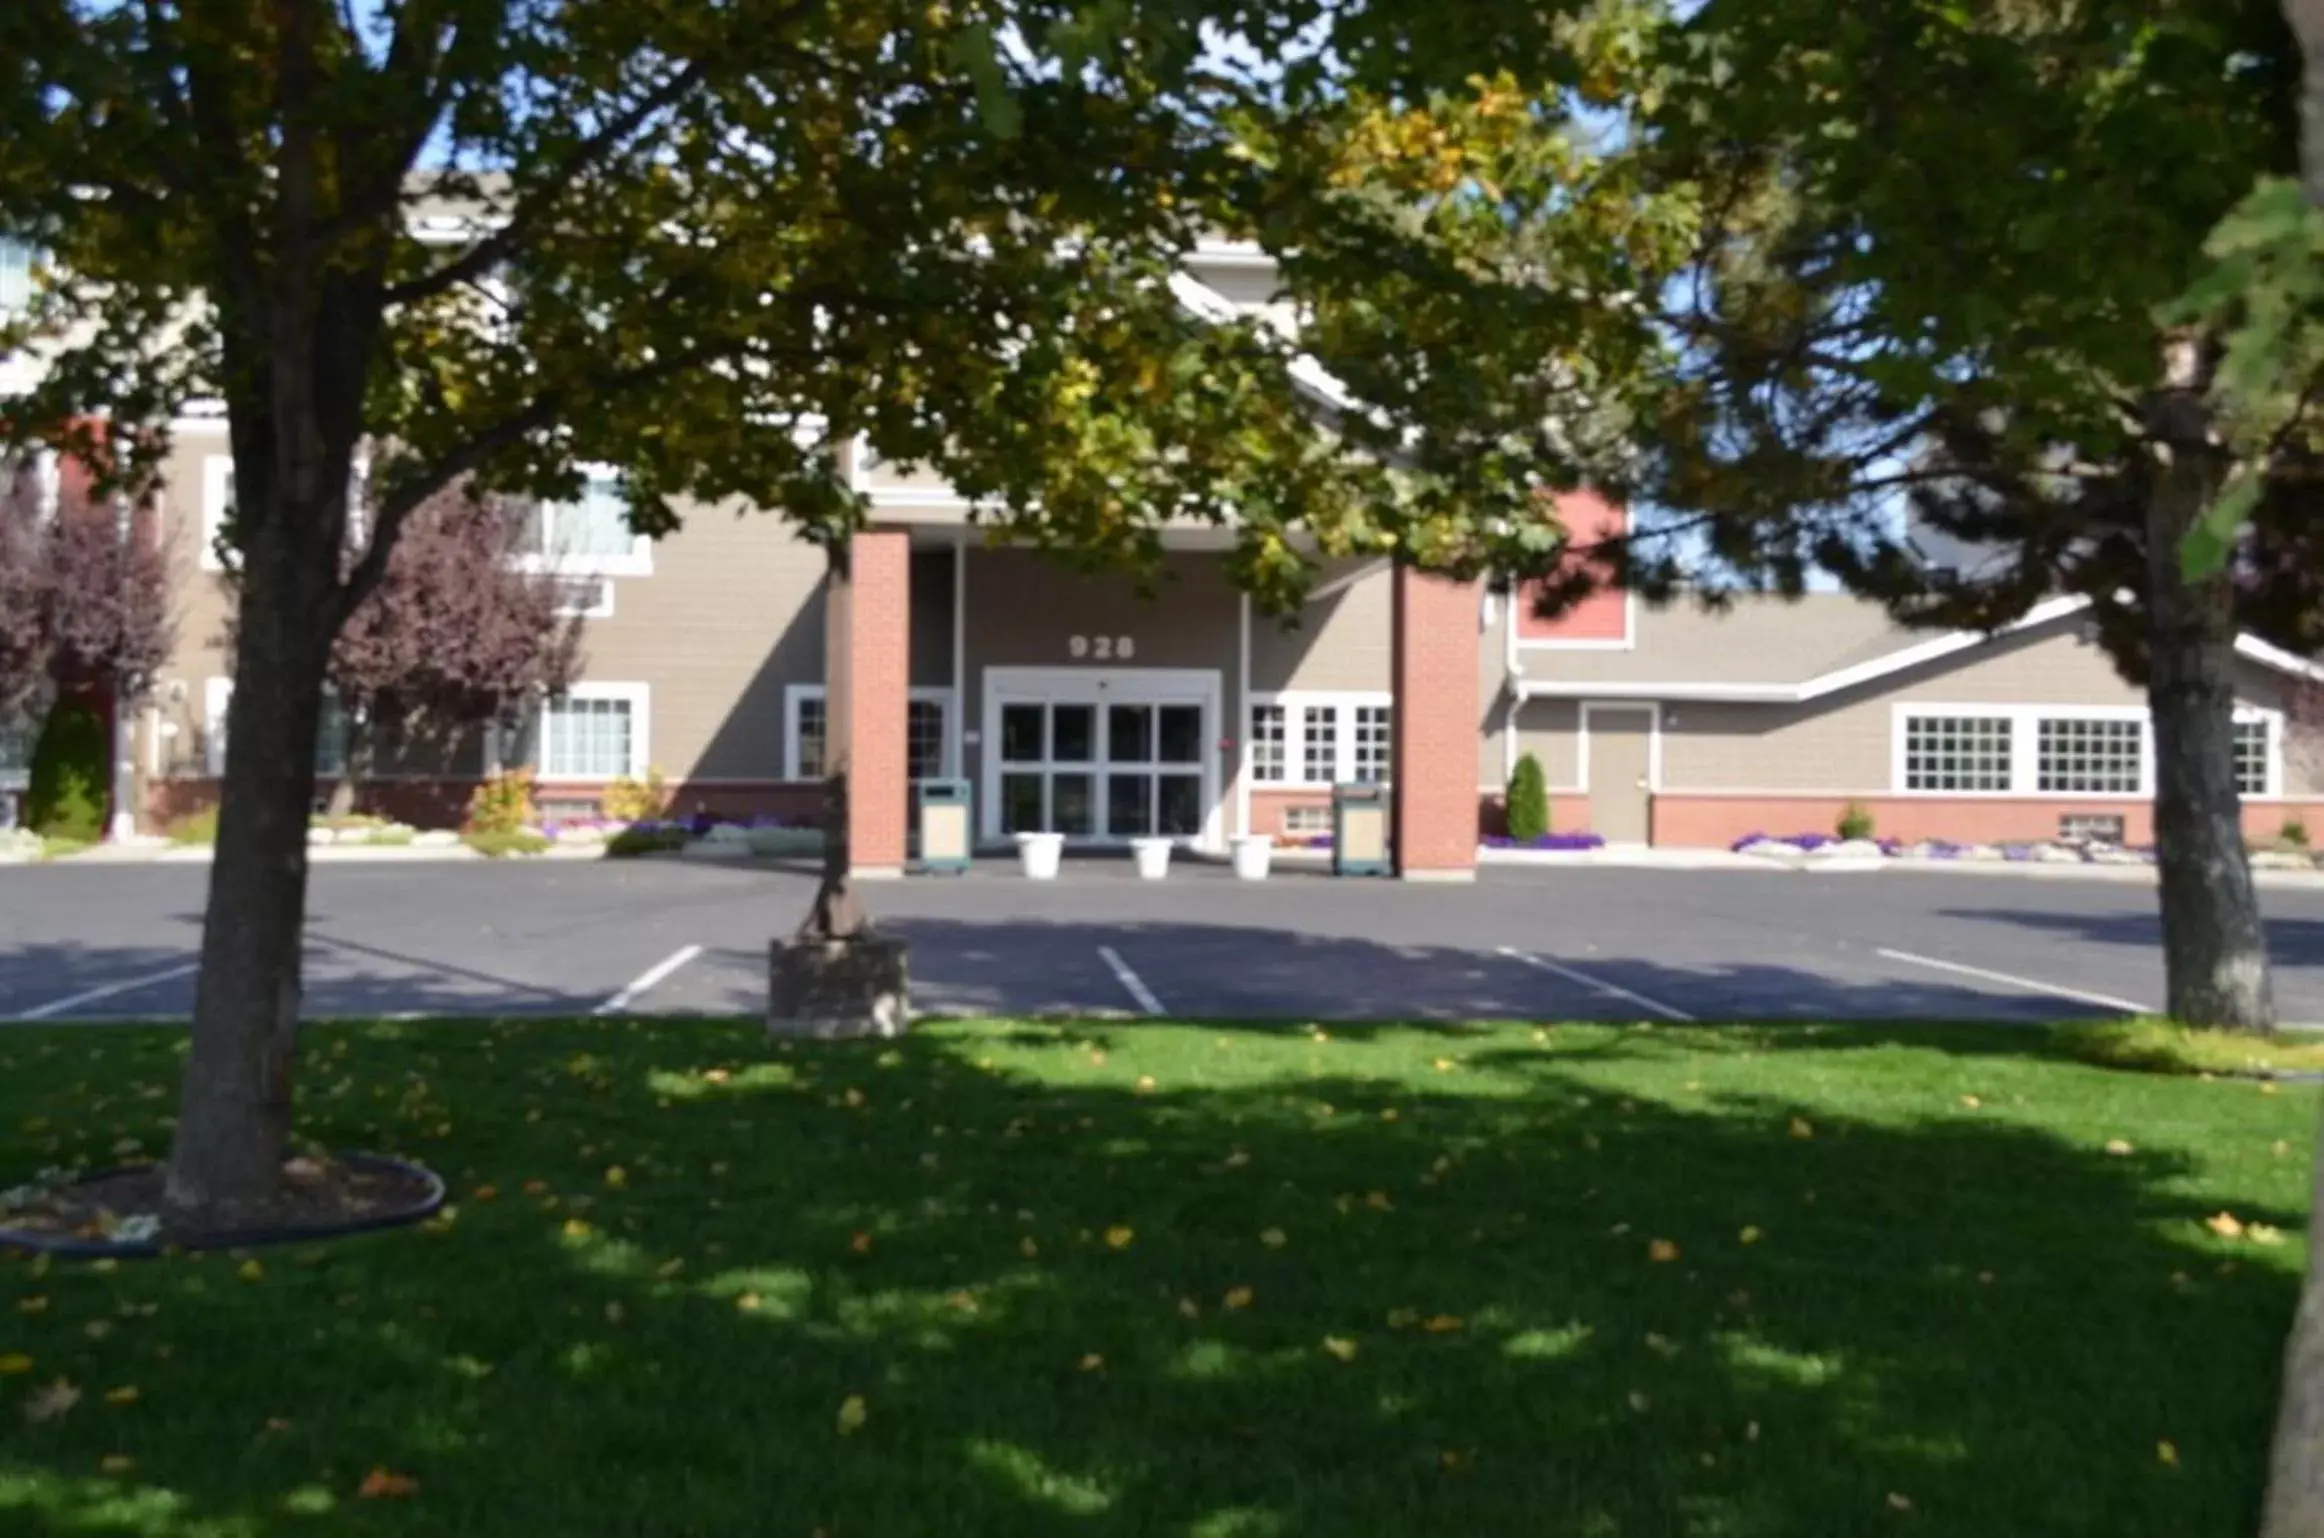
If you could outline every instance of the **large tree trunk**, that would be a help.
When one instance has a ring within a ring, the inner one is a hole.
[[[797,935],[803,940],[851,940],[871,933],[870,921],[858,898],[852,878],[849,773],[853,738],[848,670],[851,665],[843,606],[852,603],[848,544],[842,539],[827,544],[824,839],[820,885]]]
[[[308,862],[308,812],[314,791],[314,752],[329,639],[325,577],[279,555],[249,564],[239,608],[220,819],[206,913],[190,1050],[184,1072],[179,1122],[167,1172],[167,1197],[173,1208],[222,1227],[263,1206],[277,1190],[292,1112],[292,1069],[302,984],[301,954]]]
[[[2173,355],[2174,389],[2164,391],[2153,409],[2159,458],[2148,493],[2146,530],[2150,650],[2147,690],[2154,729],[2155,819],[2168,1015],[2182,1024],[2260,1032],[2273,1030],[2275,1017],[2266,944],[2243,836],[2232,754],[2236,624],[2232,560],[2213,576],[2189,581],[2180,556],[2185,538],[2217,493],[2224,473],[2221,453],[2208,442],[2208,416],[2199,387],[2207,374],[2187,346]]]
[[[2300,46],[2304,63],[2300,109],[2301,131],[2301,182],[2307,200],[2313,205],[2324,209],[2324,0],[2283,0],[2283,12]]]

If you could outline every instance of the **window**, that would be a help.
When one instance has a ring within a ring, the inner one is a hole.
[[[2238,793],[2244,796],[2265,796],[2271,792],[2270,764],[2274,721],[2268,717],[2260,716],[2236,720],[2233,727],[2234,776]]]
[[[1391,774],[1393,706],[1385,695],[1289,693],[1253,701],[1247,763],[1254,783],[1274,785],[1325,785],[1347,781],[1385,782]]]
[[[32,280],[34,253],[31,247],[19,241],[0,237],[0,313],[20,311],[29,306],[33,295]]]
[[[573,502],[535,504],[528,512],[520,548],[527,563],[557,571],[622,575],[646,575],[651,569],[650,543],[634,534],[628,521],[629,501],[620,477],[609,466],[588,469],[580,496]]]
[[[648,692],[645,685],[577,685],[566,697],[546,701],[540,708],[536,735],[539,774],[545,779],[609,779],[643,774],[646,761],[646,715]]]
[[[1353,769],[1351,779],[1361,782],[1378,783],[1388,781],[1392,752],[1391,707],[1383,705],[1355,706]]]
[[[36,721],[30,715],[0,714],[0,788],[21,788],[28,782],[31,752],[36,729]]]
[[[1286,708],[1280,704],[1253,705],[1250,740],[1252,779],[1260,783],[1278,783],[1288,779]]]
[[[2042,717],[2037,725],[2036,786],[2042,792],[2136,795],[2141,789],[2144,721],[2134,718]]]
[[[951,691],[946,688],[914,688],[910,694],[906,724],[907,776],[912,779],[936,778],[947,773],[950,760]],[[828,710],[824,685],[792,685],[786,690],[788,723],[785,779],[816,781],[827,774]]]
[[[2011,785],[2012,720],[2005,716],[1911,716],[1905,723],[1904,789],[1916,791],[2008,791]]]
[[[1332,832],[1331,807],[1322,805],[1304,805],[1286,808],[1283,814],[1283,830],[1287,835],[1300,836],[1324,835]]]
[[[350,718],[334,691],[327,690],[323,699],[315,759],[315,772],[319,777],[336,778],[346,773],[347,740]]]

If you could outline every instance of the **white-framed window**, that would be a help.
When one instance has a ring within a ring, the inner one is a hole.
[[[201,504],[200,540],[198,555],[200,569],[210,572],[221,572],[227,567],[220,554],[220,539],[233,503],[235,480],[233,460],[229,454],[214,454],[204,458]]]
[[[2146,722],[2136,717],[2044,716],[2037,721],[2035,788],[2040,792],[2088,795],[2139,795],[2144,782]]]
[[[1895,706],[1892,744],[1894,789],[1915,794],[2144,798],[2154,793],[2153,734],[2148,712],[2141,706],[1911,704]],[[2236,709],[2233,731],[2234,771],[2239,794],[2261,798],[2281,794],[2282,724],[2280,713],[2249,706]]]
[[[205,681],[202,733],[202,748],[205,773],[212,778],[224,775],[228,737],[229,708],[235,687],[232,678],[212,677]],[[333,691],[325,689],[315,748],[315,773],[322,777],[337,777],[346,771],[347,716]]]
[[[649,725],[650,687],[644,684],[591,682],[573,685],[563,696],[542,701],[536,709],[532,737],[533,761],[541,781],[585,781],[644,776],[649,762]]]
[[[1282,825],[1285,834],[1295,836],[1313,836],[1333,832],[1331,808],[1327,805],[1302,805],[1286,808],[1283,813]]]
[[[1320,786],[1349,781],[1385,782],[1389,777],[1393,751],[1393,711],[1390,697],[1383,693],[1318,693],[1301,691],[1257,696],[1252,700],[1246,754],[1254,784]]]
[[[36,254],[31,246],[21,241],[0,236],[0,315],[22,311],[30,305],[33,295],[32,275]]]
[[[1280,783],[1289,780],[1288,736],[1285,706],[1278,702],[1252,705],[1250,736],[1250,760],[1252,780],[1256,783]]]
[[[1954,792],[1998,792],[2010,789],[2013,720],[2005,715],[1909,715],[1903,723],[1903,789],[1917,791]]]
[[[607,576],[646,576],[652,571],[651,541],[633,532],[628,521],[629,497],[618,471],[608,465],[584,466],[582,492],[573,502],[535,504],[527,513],[518,558],[528,569]]]
[[[952,727],[955,708],[952,689],[933,686],[911,688],[907,708],[907,777],[914,780],[953,775]],[[785,779],[811,781],[823,778],[827,770],[828,715],[825,685],[797,683],[786,688]]]
[[[616,583],[602,576],[560,577],[554,579],[554,612],[557,616],[596,619],[611,618],[615,611]]]

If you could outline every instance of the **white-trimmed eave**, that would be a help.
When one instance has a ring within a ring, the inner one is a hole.
[[[2237,637],[2236,652],[2249,660],[2310,681],[2324,682],[2324,666],[2248,634]]]

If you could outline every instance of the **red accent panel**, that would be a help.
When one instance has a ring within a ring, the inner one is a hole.
[[[1399,567],[1393,576],[1393,713],[1395,853],[1400,874],[1469,872],[1474,870],[1478,831],[1477,750],[1479,729],[1478,590],[1474,583],[1458,583]]]
[[[871,531],[852,538],[850,576],[833,582],[827,612],[826,652],[828,753],[848,765],[850,856],[855,867],[898,870],[906,863],[909,788],[907,735],[910,663],[910,544],[905,531]]]
[[[1628,641],[1629,606],[1624,592],[1611,589],[1599,591],[1551,619],[1537,616],[1532,599],[1540,584],[1525,584],[1519,589],[1517,615],[1518,634],[1520,641]],[[1554,503],[1574,542],[1586,545],[1628,529],[1628,510],[1592,491],[1582,490],[1558,495]]]

